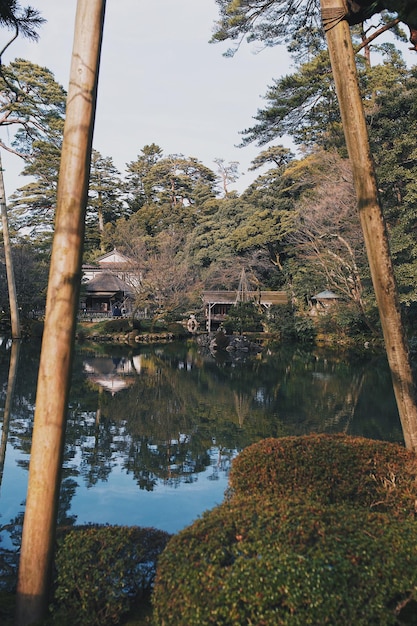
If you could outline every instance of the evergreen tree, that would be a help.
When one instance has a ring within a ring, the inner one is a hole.
[[[105,224],[114,223],[117,219],[123,215],[125,207],[122,197],[122,183],[119,172],[114,165],[111,157],[103,157],[97,150],[93,150],[91,162],[89,188],[89,192],[86,215],[86,224],[85,247],[87,252],[94,248],[99,249],[102,253],[106,251],[103,239],[103,235]]]

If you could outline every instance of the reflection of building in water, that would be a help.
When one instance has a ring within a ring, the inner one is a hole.
[[[136,371],[131,361],[122,357],[113,358],[109,357],[84,359],[83,366],[89,380],[103,389],[114,395],[118,392],[129,387],[134,384],[135,380],[134,373]]]

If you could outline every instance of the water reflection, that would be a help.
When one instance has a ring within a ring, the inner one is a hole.
[[[112,395],[134,384],[135,380],[132,375],[135,371],[135,361],[139,359],[135,357],[131,360],[121,357],[109,358],[111,357],[95,357],[91,358],[86,358],[83,362],[83,368],[86,373],[88,378],[92,383],[97,385]]]
[[[18,367],[20,348],[21,343],[20,340],[9,341],[6,343],[6,347],[10,349],[10,358],[6,394],[3,413],[3,417],[0,447],[0,489],[2,483],[8,438],[12,404],[13,399]]]
[[[59,516],[59,524],[84,523],[88,522],[151,525],[173,532],[188,524],[202,512],[222,500],[232,458],[244,447],[262,438],[318,432],[340,432],[402,442],[402,434],[385,358],[359,360],[327,358],[324,354],[293,349],[265,350],[259,354],[236,359],[227,354],[218,359],[199,351],[195,343],[139,347],[77,346],[67,426]],[[39,346],[22,344],[13,404],[7,392],[9,364],[13,364],[11,345],[4,342],[0,346],[0,414],[3,438],[8,434],[7,453],[3,453],[4,473],[0,501],[0,524],[3,528],[0,538],[7,549],[19,545],[19,528],[24,508],[39,354]]]

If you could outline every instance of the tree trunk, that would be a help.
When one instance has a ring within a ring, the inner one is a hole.
[[[2,224],[4,248],[9,299],[12,339],[20,339],[21,335],[20,323],[16,291],[14,270],[12,256],[9,232],[8,221],[2,164],[0,156],[0,203]]]
[[[409,358],[408,348],[402,321],[397,289],[389,247],[387,232],[378,196],[376,177],[370,149],[363,106],[358,82],[353,48],[349,27],[345,19],[345,0],[321,0],[323,22],[325,27],[329,51],[348,152],[352,167],[360,217],[375,293],[380,315],[387,355],[389,364],[406,447],[417,451],[417,421],[416,390]]]
[[[57,210],[48,287],[45,323],[40,360],[26,508],[23,529],[18,581],[16,621],[17,626],[25,626],[43,619],[47,608],[51,568],[52,563],[68,398],[71,375],[73,349],[79,293],[86,207],[97,89],[98,72],[105,10],[105,0],[78,0],[75,24],[75,30],[57,198]]]

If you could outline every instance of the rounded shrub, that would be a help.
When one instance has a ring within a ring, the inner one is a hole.
[[[181,323],[175,322],[171,322],[167,324],[167,332],[172,334],[173,335],[177,338],[184,338],[189,336],[189,332],[187,330]]]
[[[103,323],[103,332],[107,333],[124,332],[129,332],[132,328],[131,320],[127,318],[113,318],[115,319],[110,319]]]
[[[233,461],[229,479],[231,494],[243,494],[247,495],[268,494],[284,498],[294,495],[315,499],[323,503],[338,503],[347,502],[381,511],[388,511],[400,517],[415,516],[417,496],[417,455],[397,444],[344,435],[333,435],[319,434],[265,439],[244,449]]]
[[[192,525],[172,538],[159,560],[153,597],[155,625],[160,626],[206,626],[210,625],[305,626],[309,625],[382,626],[416,623],[407,619],[407,614],[415,615],[417,604],[417,523],[410,519],[400,521],[387,515],[345,505],[327,505],[291,499],[235,497],[205,514]]]
[[[133,602],[151,587],[155,574],[156,560],[166,545],[170,535],[162,531],[152,528],[92,525],[75,527],[67,532],[61,531],[55,561],[56,570],[54,603],[51,608],[55,622],[63,626],[89,626],[115,624],[129,611]]]

